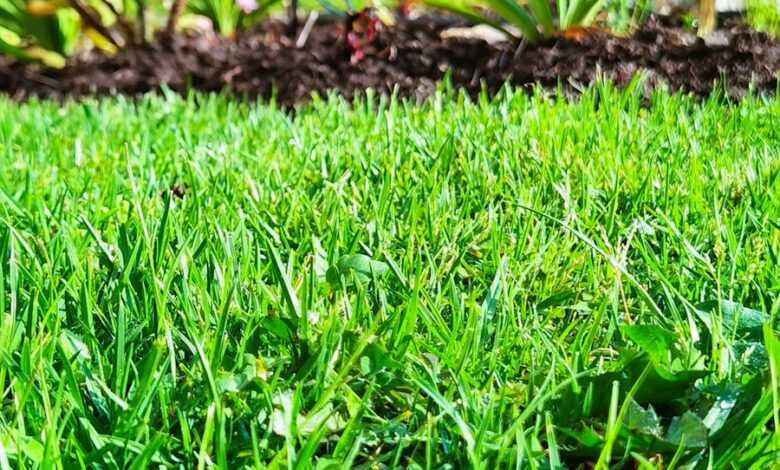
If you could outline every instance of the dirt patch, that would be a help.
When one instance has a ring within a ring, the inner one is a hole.
[[[774,93],[777,86],[776,72],[780,69],[780,42],[735,24],[720,30],[714,42],[706,42],[665,19],[653,18],[631,38],[619,38],[599,31],[568,38],[556,38],[537,46],[521,47],[507,42],[494,45],[475,39],[441,39],[441,32],[455,24],[451,18],[429,16],[414,20],[402,20],[394,27],[380,29],[373,41],[365,47],[363,58],[356,64],[339,23],[324,21],[315,25],[302,48],[284,34],[285,26],[270,21],[258,30],[242,34],[234,41],[202,36],[161,37],[152,44],[129,48],[112,57],[94,54],[74,59],[62,70],[0,61],[0,90],[20,100],[32,96],[58,98],[121,93],[133,95],[157,89],[164,84],[174,90],[228,91],[241,95],[267,98],[275,94],[278,103],[286,106],[305,101],[314,92],[338,91],[349,98],[369,87],[385,93],[395,89],[400,96],[419,98],[429,96],[448,70],[453,84],[474,94],[483,88],[495,93],[506,81],[523,88],[538,83],[551,88],[561,83],[572,91],[602,76],[624,85],[640,70],[648,73],[650,87],[663,83],[671,89],[703,96],[709,94],[719,81],[730,96],[741,97],[750,90]]]

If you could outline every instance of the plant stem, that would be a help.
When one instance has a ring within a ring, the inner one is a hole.
[[[140,43],[145,45],[146,41],[146,8],[144,0],[136,0],[138,11],[137,16],[139,24],[139,29]]]
[[[171,8],[166,28],[166,33],[170,35],[174,33],[178,19],[182,13],[186,5],[186,0],[175,0]]]
[[[717,21],[716,3],[715,0],[698,0],[698,17],[699,25],[698,32],[700,36],[706,35],[714,31]]]
[[[298,0],[290,0],[288,12],[288,30],[289,34],[293,35],[297,32],[298,28],[298,17],[297,13],[298,9]]]
[[[69,3],[74,10],[78,13],[82,20],[87,26],[92,28],[102,35],[117,48],[121,48],[120,42],[116,39],[108,28],[95,16],[92,13],[89,9],[78,0],[69,0]]]
[[[127,42],[132,40],[134,36],[134,30],[122,15],[112,3],[108,0],[101,0],[101,3],[107,7],[115,17],[118,25],[120,26],[125,33]]]

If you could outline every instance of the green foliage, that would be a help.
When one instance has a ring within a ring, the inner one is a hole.
[[[139,4],[149,8],[159,2],[141,3],[132,6],[124,1],[121,8],[110,1],[54,0],[0,0],[0,52],[13,55],[24,60],[40,60],[49,65],[63,65],[66,57],[74,51],[77,43],[89,40],[96,47],[110,53],[128,44],[142,40],[146,25],[144,21],[136,20]]]
[[[189,0],[187,7],[189,12],[209,18],[212,22],[219,33],[224,36],[233,36],[238,29],[254,24],[261,18],[268,14],[269,11],[280,4],[280,0],[260,0],[253,4],[251,10],[243,11],[236,0]]]
[[[150,38],[155,31],[165,28],[176,28],[179,12],[159,1],[136,1],[130,0],[119,3],[100,0],[80,0],[71,8],[69,3],[58,0],[0,0],[0,53],[11,54],[23,60],[43,60],[51,65],[61,65],[79,40],[86,38],[98,47],[110,53],[126,45],[141,42]],[[252,11],[243,12],[236,0],[191,0],[187,5],[186,19],[191,19],[193,15],[201,15],[210,19],[219,33],[228,36],[233,35],[239,27],[247,27],[266,15],[271,9],[279,4],[279,0],[267,0],[257,3],[251,1],[247,6]]]
[[[31,60],[35,58],[43,59],[56,64],[72,51],[78,35],[78,18],[72,10],[58,8],[49,14],[37,15],[31,13],[28,4],[25,0],[0,0],[0,53],[9,54],[24,60]],[[44,51],[48,51],[54,55],[40,55]],[[40,50],[30,50],[33,46]]]
[[[239,102],[215,95],[164,96],[65,103],[0,101],[0,268],[0,468],[146,468],[150,467],[293,468],[594,468],[772,468],[778,465],[780,411],[777,324],[780,289],[780,162],[776,157],[778,98],[747,98],[738,104],[657,93],[645,99],[638,82],[624,92],[599,84],[575,101],[507,90],[494,100],[442,92],[420,105],[370,95],[350,105],[337,98],[319,99],[290,113],[269,105]]]
[[[310,5],[308,5],[305,1],[300,3],[304,8],[309,7],[313,9],[318,8],[330,14],[341,15],[348,12],[352,13],[361,11],[366,8],[371,8],[380,5],[384,2],[374,0],[317,0]]]
[[[758,30],[767,32],[775,36],[780,36],[780,8],[776,0],[746,0],[747,18],[749,24]]]
[[[654,0],[608,0],[606,7],[608,18],[607,22],[611,30],[617,33],[630,33],[644,23],[653,11],[654,5]]]
[[[376,261],[365,255],[361,254],[347,255],[340,258],[334,267],[328,268],[327,275],[328,282],[334,285],[342,283],[345,278],[350,279],[354,279],[360,282],[365,283],[373,279],[383,276],[389,269],[388,265],[380,261]]]
[[[597,15],[607,7],[607,0],[557,0],[555,11],[558,17],[556,22],[552,5],[549,0],[529,0],[524,7],[515,0],[425,0],[426,4],[435,8],[449,11],[476,23],[487,24],[511,34],[511,30],[503,25],[506,24],[518,30],[522,38],[532,43],[536,43],[543,38],[548,37],[558,31],[564,31],[571,28],[591,25]],[[497,21],[494,17],[501,18]]]

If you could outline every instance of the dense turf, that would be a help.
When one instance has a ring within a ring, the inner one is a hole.
[[[376,98],[349,105],[336,99],[307,106],[293,114],[216,97],[117,99],[85,104],[0,103],[0,468],[144,468],[152,463],[183,468],[261,466],[335,468],[342,466],[533,468],[645,467],[768,468],[778,464],[780,399],[777,388],[780,348],[773,332],[780,303],[780,99],[748,100],[738,105],[658,95],[647,108],[634,92],[618,93],[604,86],[571,103],[509,93],[492,103],[441,95],[420,107]]]

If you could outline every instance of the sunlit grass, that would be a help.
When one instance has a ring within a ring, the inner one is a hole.
[[[748,99],[739,104],[658,94],[647,104],[634,89],[622,92],[600,85],[574,102],[508,92],[490,103],[443,92],[422,105],[370,97],[352,105],[333,97],[289,112],[214,96],[123,98],[61,106],[48,102],[0,104],[0,468],[285,467],[520,468],[683,468],[768,468],[779,464],[777,311],[780,306],[780,132],[778,99]]]

